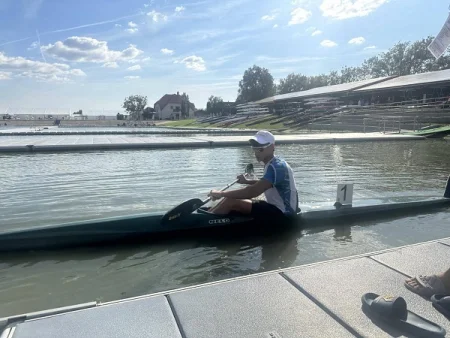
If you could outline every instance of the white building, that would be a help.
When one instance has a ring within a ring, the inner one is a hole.
[[[154,104],[155,114],[155,119],[180,119],[181,115],[182,96],[177,91],[177,94],[166,94],[159,100]],[[189,102],[189,117],[194,118],[195,106],[193,103]]]

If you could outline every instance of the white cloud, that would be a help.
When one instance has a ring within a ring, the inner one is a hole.
[[[48,55],[60,60],[72,62],[85,62],[102,63],[118,61],[127,61],[133,59],[144,53],[134,45],[129,45],[129,47],[121,51],[110,50],[106,41],[101,41],[88,37],[83,37],[73,36],[75,37],[70,37],[63,41],[57,41],[54,45],[50,44],[41,48]]]
[[[0,51],[0,71],[4,74],[2,75],[8,74],[8,76],[14,75],[21,77],[33,78],[42,81],[47,81],[66,82],[71,81],[73,77],[86,76],[86,75],[81,69],[72,69],[69,65],[58,63],[49,63],[31,60],[21,57],[9,57]]]
[[[128,27],[132,28],[136,28],[138,25],[135,23],[131,21],[129,22],[128,23]]]
[[[277,14],[272,14],[270,15],[265,15],[261,17],[261,20],[266,21],[270,21],[274,20],[277,16]]]
[[[372,45],[373,46],[368,46],[364,48],[364,50],[375,49],[376,49],[376,46]]]
[[[143,52],[143,51],[138,49],[135,45],[130,44],[129,47],[124,50],[120,52],[119,51],[120,55],[119,59],[122,60],[128,60],[133,59],[142,54]]]
[[[316,31],[312,32],[311,36],[316,36],[322,34],[322,31],[320,30],[314,30]]]
[[[155,11],[155,10],[151,10],[153,11],[147,13],[147,17],[148,15],[154,22],[167,21],[167,16],[161,13]]]
[[[30,51],[31,50],[33,50],[39,47],[39,42],[37,41],[35,41],[26,49]]]
[[[0,80],[7,80],[11,79],[12,72],[6,72],[0,71]]]
[[[132,71],[136,71],[141,70],[141,66],[139,65],[136,65],[132,66],[128,68],[127,69],[127,70]]]
[[[120,24],[115,24],[115,27],[119,28],[123,26]]]
[[[123,78],[128,79],[132,79],[130,80],[136,79],[140,79],[140,76],[126,76]]]
[[[172,55],[174,52],[174,50],[166,49],[168,48],[164,48],[160,50],[162,54],[168,55]]]
[[[175,12],[179,13],[180,12],[184,11],[185,9],[186,8],[182,6],[178,6],[175,8]]]
[[[274,30],[276,28],[278,28],[278,24],[274,24],[273,26]]]
[[[299,7],[300,8],[295,8],[291,13],[291,19],[288,24],[290,25],[301,24],[305,22],[311,17],[312,13],[312,12]]]
[[[365,42],[365,38],[363,37],[355,37],[348,41],[349,44],[359,45],[364,43]]]
[[[310,26],[312,27],[307,28],[306,31],[307,32],[312,32],[316,30],[316,27]]]
[[[198,71],[205,71],[206,69],[204,58],[193,55],[188,57],[187,57],[180,61],[179,62],[177,61],[174,63],[184,63],[187,68],[192,69]]]
[[[124,30],[128,33],[133,34],[137,32],[138,32],[138,28],[131,28]]]
[[[337,46],[337,43],[333,42],[335,41],[327,40],[323,40],[320,44],[322,45],[320,46],[327,47],[333,47]]]
[[[117,68],[119,67],[117,63],[118,62],[107,62],[103,64],[102,67],[105,68]]]
[[[330,17],[338,19],[347,19],[349,18],[366,16],[379,7],[384,4],[390,0],[324,0],[320,6],[322,12],[324,17]]]
[[[272,21],[276,19],[280,13],[280,8],[279,10],[278,8],[271,11],[270,14],[265,15],[261,17],[261,20],[264,21]]]
[[[149,61],[152,59],[149,57],[144,57],[146,58],[139,59],[139,58],[127,60],[128,63],[133,64],[144,63]]]

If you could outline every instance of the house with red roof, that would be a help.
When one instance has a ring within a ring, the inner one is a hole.
[[[154,104],[155,114],[156,119],[181,119],[182,96],[178,92],[175,94],[166,94],[162,97]],[[190,118],[194,117],[194,113],[196,109],[193,103],[189,102],[189,116]]]

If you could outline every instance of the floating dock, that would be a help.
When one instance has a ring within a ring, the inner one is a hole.
[[[44,136],[0,137],[0,153],[11,152],[47,152],[70,151],[112,150],[151,149],[192,148],[232,147],[241,146],[249,146],[248,140],[250,136],[242,136],[228,135],[230,136],[205,135],[180,137],[172,136],[163,137],[159,136],[139,136],[129,135],[125,136],[113,135],[105,135],[93,136],[85,135],[51,136],[48,135]],[[282,135],[276,135],[276,144],[280,145],[291,144],[303,144],[326,143],[335,144],[339,143],[362,142],[396,141],[417,140],[426,140],[424,136],[393,134],[369,133],[327,133],[322,134]]]
[[[450,256],[450,238],[438,240],[371,253],[243,277],[165,292],[100,304],[94,302],[63,308],[0,319],[0,337],[16,338],[35,337],[57,338],[84,337],[138,337],[223,338],[244,337],[248,338],[343,337],[398,337],[406,334],[372,320],[361,310],[361,296],[368,292],[386,295],[402,296],[407,302],[408,309],[443,327],[450,333],[450,321],[432,307],[430,302],[406,289],[403,284],[406,279],[413,276],[441,273],[449,268]]]
[[[0,130],[0,136],[58,136],[81,135],[182,135],[203,134],[240,135],[254,135],[258,130],[248,129],[204,129],[182,128],[176,128],[169,130],[153,130],[150,128],[140,129],[108,130],[104,130],[92,128],[89,130],[55,130],[55,128],[47,129],[31,130],[28,128],[19,128],[11,130],[12,129]]]
[[[428,128],[411,133],[415,135],[425,136],[428,138],[442,138],[447,136],[450,135],[450,125],[445,125],[447,126],[441,126],[433,128]]]

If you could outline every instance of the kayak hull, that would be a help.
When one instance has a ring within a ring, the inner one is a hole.
[[[327,224],[347,224],[353,220],[361,220],[365,218],[377,219],[397,213],[401,216],[407,213],[417,213],[433,208],[444,208],[450,206],[450,198],[429,198],[420,200],[413,200],[402,202],[394,202],[387,200],[368,201],[359,205],[337,207],[331,206],[321,206],[305,210],[290,219],[268,219],[264,222],[257,222],[250,216],[236,214],[226,215],[215,215],[203,210],[199,210],[181,220],[165,225],[161,223],[162,213],[152,213],[99,219],[48,226],[44,226],[21,229],[0,233],[0,251],[12,251],[61,248],[90,245],[99,245],[144,240],[162,235],[191,232],[197,230],[201,232],[222,229],[238,233],[245,230],[257,231],[262,229],[274,230],[279,229],[281,224],[305,228],[321,227]]]

